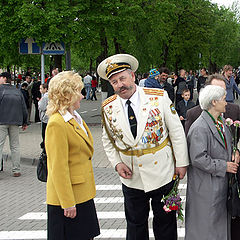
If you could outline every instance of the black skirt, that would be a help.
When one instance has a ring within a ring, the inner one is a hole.
[[[89,201],[76,205],[77,214],[75,218],[69,218],[64,216],[64,210],[59,206],[47,205],[48,220],[47,224],[48,236],[48,240],[88,240],[97,236],[100,234],[100,230],[98,221],[96,213],[95,205],[93,199],[89,200]]]

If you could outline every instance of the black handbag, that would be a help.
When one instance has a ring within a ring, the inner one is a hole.
[[[240,171],[239,168],[237,174],[229,174],[229,180],[228,197],[227,204],[229,215],[230,213],[231,217],[239,217],[240,215],[240,187],[239,183],[240,183],[239,179],[240,173]]]
[[[38,180],[43,182],[47,182],[47,157],[46,153],[42,152],[39,158],[37,166],[37,176]]]

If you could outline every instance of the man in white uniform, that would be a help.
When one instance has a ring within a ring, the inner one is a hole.
[[[176,212],[174,211],[167,213],[163,210],[163,204],[161,200],[163,196],[168,194],[172,188],[174,183],[173,178],[174,174],[178,174],[181,180],[184,177],[188,163],[187,145],[183,128],[178,116],[167,93],[162,89],[141,88],[135,85],[135,77],[134,73],[138,67],[138,62],[136,58],[127,54],[117,54],[102,61],[98,67],[98,73],[100,77],[109,81],[113,87],[116,94],[105,100],[102,105],[103,123],[103,144],[107,155],[113,166],[118,173],[122,182],[125,211],[127,223],[127,240],[149,240],[148,228],[149,204],[150,198],[154,216],[153,221],[153,228],[155,239],[160,240],[177,240],[177,233]]]

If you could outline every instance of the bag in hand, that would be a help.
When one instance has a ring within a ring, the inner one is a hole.
[[[38,180],[42,181],[43,182],[47,182],[47,157],[46,153],[42,152],[39,158],[37,168],[37,176]]]
[[[230,217],[235,217],[240,216],[240,198],[239,179],[239,168],[237,174],[230,174],[229,179],[228,199],[228,201],[227,202],[229,214],[232,216]]]

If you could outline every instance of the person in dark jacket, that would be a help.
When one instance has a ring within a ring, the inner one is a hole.
[[[182,93],[182,98],[184,99],[179,102],[178,103],[176,107],[176,110],[179,116],[182,123],[183,127],[185,127],[185,122],[187,111],[195,106],[195,104],[194,102],[190,100],[190,94],[191,94],[189,89],[184,89]]]
[[[165,67],[161,67],[159,70],[160,75],[159,76],[159,82],[162,87],[166,92],[167,90],[168,95],[172,102],[174,102],[175,94],[174,95],[174,90],[173,86],[169,83],[167,81],[169,73],[169,69]]]
[[[23,95],[27,108],[28,110],[29,108],[29,94],[27,90],[28,85],[25,81],[24,83],[22,83],[21,87],[21,91]]]
[[[41,98],[41,94],[40,89],[41,81],[40,76],[39,76],[37,81],[33,83],[33,86],[31,91],[33,100],[35,107],[35,122],[39,122],[41,121],[39,117],[38,103]]]
[[[21,174],[20,169],[20,156],[19,135],[19,126],[21,126],[24,131],[27,127],[28,113],[24,98],[20,90],[15,87],[11,85],[11,74],[7,72],[3,72],[0,76],[0,160],[2,157],[3,147],[7,136],[9,136],[9,141],[11,152],[12,168],[13,176],[18,178]]]
[[[189,74],[187,78],[187,86],[190,91],[190,100],[194,99],[193,98],[193,92],[194,88],[195,76],[192,70],[191,71],[190,69]]]
[[[208,76],[207,73],[207,72],[206,68],[202,68],[200,72],[201,72],[201,76],[198,78],[197,85],[197,92],[199,93],[201,88],[204,87],[206,81]]]
[[[179,72],[179,76],[178,77],[173,83],[173,87],[177,86],[176,93],[176,100],[175,104],[177,107],[177,103],[182,100],[182,91],[187,88],[187,83],[185,77],[186,79],[186,71],[183,69],[182,68]]]

